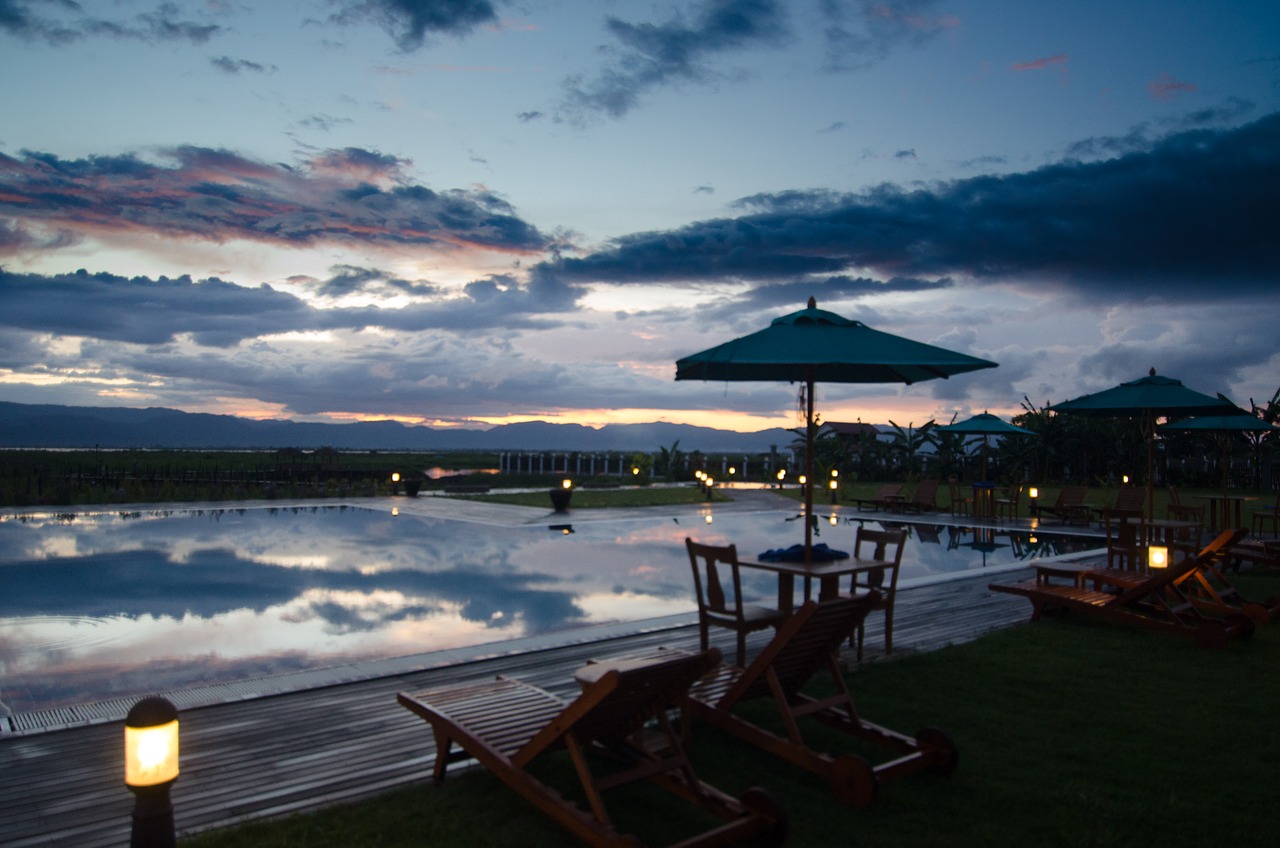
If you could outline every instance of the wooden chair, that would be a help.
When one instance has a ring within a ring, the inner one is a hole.
[[[686,739],[690,718],[699,718],[769,753],[826,778],[836,799],[857,809],[869,805],[881,783],[925,770],[947,775],[955,769],[958,757],[953,741],[939,729],[922,730],[913,738],[861,718],[839,665],[839,646],[850,631],[874,608],[875,592],[820,602],[810,601],[801,606],[746,669],[723,664],[691,687],[684,703]],[[800,722],[805,717],[892,752],[895,758],[873,766],[859,754],[814,749],[804,738]],[[777,718],[766,727],[745,718],[737,708],[751,701],[771,701]],[[824,669],[836,693],[828,697],[815,698],[800,691]]]
[[[1278,493],[1275,504],[1270,507],[1253,511],[1252,527],[1255,534],[1261,534],[1266,523],[1270,521],[1273,533],[1280,535],[1280,493]]]
[[[864,542],[870,551],[870,557],[881,564],[859,569],[852,574],[850,589],[852,595],[873,591],[879,595],[873,606],[873,610],[883,610],[885,615],[884,628],[885,654],[892,653],[892,633],[896,586],[907,533],[906,529],[888,530],[874,530],[859,526],[856,535],[853,555],[855,559],[862,559]],[[856,645],[857,661],[862,662],[865,633],[865,616],[858,624],[856,631],[850,634],[850,643]]]
[[[997,519],[1007,517],[1011,520],[1018,518],[1023,487],[1021,483],[1008,487],[1004,496],[995,498],[994,503]]]
[[[901,503],[904,508],[915,512],[936,511],[941,509],[936,502],[941,481],[928,479],[920,481],[910,499]]]
[[[1248,616],[1235,611],[1219,616],[1207,615],[1191,601],[1178,584],[1244,535],[1246,530],[1225,532],[1197,556],[1185,558],[1166,568],[1152,570],[1148,575],[1123,574],[1113,581],[1107,570],[1075,569],[1044,565],[1036,567],[1036,578],[1014,584],[989,584],[990,590],[1025,596],[1032,602],[1032,621],[1051,611],[1071,611],[1165,632],[1191,636],[1200,644],[1212,647],[1225,647],[1230,639],[1251,635],[1255,624]]]
[[[1090,511],[1084,500],[1088,493],[1087,487],[1082,485],[1068,485],[1062,487],[1053,505],[1037,507],[1041,516],[1046,513],[1053,515],[1069,523],[1080,521],[1087,525],[1090,519]]]
[[[963,495],[959,485],[955,480],[949,481],[950,507],[951,515],[955,516],[960,515],[969,515],[972,511],[973,499],[971,495]]]
[[[1167,517],[1176,520],[1191,520],[1203,525],[1205,516],[1205,505],[1186,504],[1182,502],[1178,486],[1168,485],[1169,499],[1166,510]]]
[[[1133,572],[1146,572],[1143,557],[1145,549],[1145,533],[1142,524],[1142,512],[1138,511],[1106,508],[1102,510],[1107,552],[1107,568]]]
[[[530,684],[506,677],[413,693],[399,692],[398,703],[430,722],[435,740],[434,781],[443,782],[449,763],[475,759],[580,840],[595,847],[640,844],[614,827],[603,801],[605,790],[647,778],[675,795],[708,810],[725,822],[681,845],[714,845],[758,835],[777,843],[785,837],[786,817],[763,790],[748,790],[739,801],[697,778],[678,734],[667,717],[667,709],[700,677],[719,664],[720,653],[714,650],[621,667],[601,667],[581,679],[582,693],[571,703]],[[530,764],[557,749],[567,749],[590,809],[585,809],[529,771]],[[599,755],[622,764],[622,769],[596,778],[590,764]],[[644,744],[637,736],[648,722],[655,722],[660,744]]]
[[[853,503],[861,507],[869,507],[877,510],[882,509],[887,509],[893,506],[901,505],[903,484],[898,483],[883,484],[881,488],[872,498],[862,499],[853,499]]]
[[[697,543],[686,537],[686,543],[695,585],[701,648],[706,651],[709,646],[709,628],[714,625],[734,630],[737,638],[737,664],[741,666],[746,664],[746,637],[748,633],[779,625],[787,615],[780,610],[760,605],[743,603],[740,568],[735,545],[714,546]]]

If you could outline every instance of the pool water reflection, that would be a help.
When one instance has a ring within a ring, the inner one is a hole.
[[[359,660],[392,657],[492,642],[609,622],[632,621],[693,611],[684,536],[714,544],[735,542],[747,557],[803,535],[791,516],[780,513],[724,514],[709,525],[671,517],[548,526],[497,527],[343,506],[0,517],[0,711],[21,712],[61,705],[249,678]],[[996,537],[950,527],[918,524],[904,560],[903,583],[940,574],[1082,549],[1096,540],[1003,533]],[[820,527],[818,538],[837,548],[852,548],[853,524]],[[746,572],[746,592],[772,598],[776,584],[764,573]]]

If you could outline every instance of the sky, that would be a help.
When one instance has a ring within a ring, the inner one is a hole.
[[[591,425],[668,421],[747,431],[797,426],[796,385],[674,381],[675,360],[763,327],[807,302],[884,331],[997,362],[999,367],[910,385],[821,385],[815,395],[822,420],[917,424],[1052,404],[1146,375],[1149,369],[1243,405],[1270,400],[1280,385],[1280,3],[1260,2],[997,2],[993,0],[718,0],[645,3],[603,0],[175,0],[0,0],[0,310],[0,401],[145,407],[312,421],[392,419],[444,429],[540,420]]]

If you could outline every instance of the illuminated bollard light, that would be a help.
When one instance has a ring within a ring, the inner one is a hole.
[[[125,726],[125,783],[136,798],[133,815],[131,848],[175,848],[176,840],[170,790],[179,773],[179,726],[177,710],[166,698],[154,696],[142,699],[132,707],[127,716]]]

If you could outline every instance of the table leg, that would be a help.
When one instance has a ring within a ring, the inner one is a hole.
[[[794,592],[795,588],[794,579],[794,575],[784,572],[780,572],[778,576],[778,609],[787,614],[791,614],[794,609]]]

